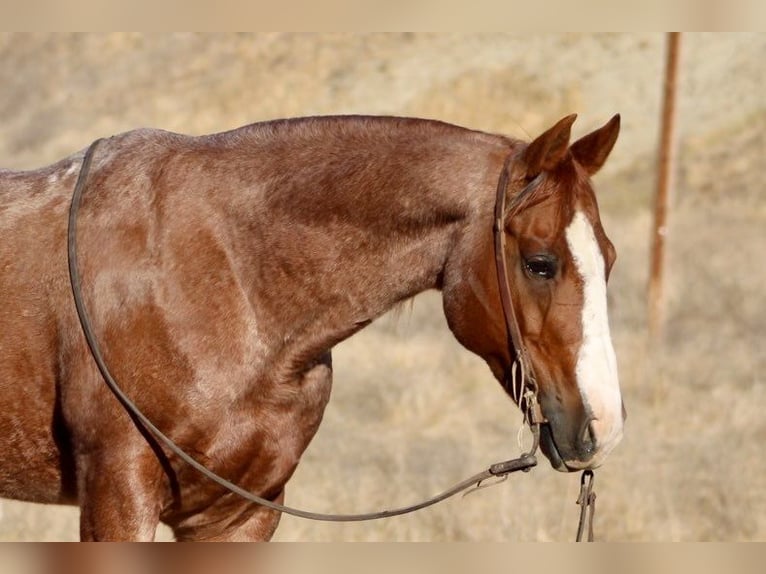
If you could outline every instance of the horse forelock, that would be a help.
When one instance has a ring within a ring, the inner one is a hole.
[[[514,173],[512,186],[509,190],[509,205],[507,209],[507,219],[515,215],[549,200],[556,203],[558,212],[572,214],[575,206],[583,194],[593,194],[588,175],[573,159],[570,152],[564,159],[555,169],[542,172],[531,180],[525,178],[523,171]]]

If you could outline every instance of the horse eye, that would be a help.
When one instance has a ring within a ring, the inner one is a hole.
[[[551,257],[543,255],[538,255],[526,259],[524,264],[527,272],[532,277],[544,279],[551,279],[556,276],[557,268],[556,261]]]

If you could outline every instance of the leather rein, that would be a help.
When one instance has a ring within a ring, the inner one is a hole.
[[[538,463],[535,454],[539,444],[539,428],[545,421],[537,400],[538,388],[523,343],[511,300],[510,280],[505,257],[505,233],[506,193],[511,155],[506,158],[497,188],[494,229],[495,251],[499,288],[507,331],[512,367],[506,375],[514,399],[520,407],[533,434],[533,446],[517,458],[496,463],[434,496],[416,504],[388,510],[357,514],[326,514],[290,507],[256,495],[220,476],[197,461],[152,423],[118,385],[107,366],[97,340],[83,299],[77,254],[76,232],[78,211],[94,154],[102,138],[91,143],[85,154],[73,193],[69,212],[67,238],[68,267],[73,297],[81,327],[94,360],[107,386],[130,415],[147,429],[172,453],[213,482],[249,501],[276,511],[311,520],[334,522],[354,522],[374,520],[406,514],[428,507],[462,492],[482,488],[488,479],[505,479],[509,474],[520,471],[527,472]],[[513,201],[516,206],[531,186],[527,186]],[[577,536],[579,541],[583,522],[582,516]]]

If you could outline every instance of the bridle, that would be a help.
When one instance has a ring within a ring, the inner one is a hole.
[[[499,286],[513,366],[507,374],[514,399],[522,410],[526,422],[532,431],[534,439],[531,449],[516,458],[493,464],[488,468],[456,484],[439,494],[416,504],[393,509],[359,514],[330,514],[313,512],[287,506],[256,495],[223,478],[194,459],[150,421],[138,407],[122,390],[113,377],[103,357],[84,303],[77,257],[76,228],[78,211],[94,154],[102,139],[98,139],[90,145],[85,154],[73,193],[69,211],[67,239],[69,277],[78,318],[93,358],[106,384],[129,414],[144,427],[171,452],[213,482],[249,501],[276,511],[311,520],[335,522],[355,522],[373,520],[406,514],[428,507],[469,489],[481,488],[488,479],[505,479],[509,474],[520,471],[527,472],[537,465],[535,454],[539,445],[539,427],[546,422],[537,400],[538,388],[523,343],[511,300],[510,279],[504,255],[505,249],[504,216],[511,155],[506,158],[498,183],[494,225],[495,251]],[[528,187],[518,197],[524,194]]]
[[[513,217],[540,183],[542,174],[529,181],[523,189],[513,197],[511,204],[506,207],[507,186],[510,175],[510,163],[513,156],[509,154],[505,160],[497,186],[493,229],[495,258],[500,296],[509,342],[509,352],[512,359],[510,372],[506,373],[506,384],[512,396],[524,414],[534,438],[532,453],[538,448],[540,437],[540,425],[547,423],[538,400],[538,383],[522,337],[513,304],[506,256],[506,221]],[[593,470],[585,470],[582,474],[580,484],[580,492],[576,503],[581,506],[576,537],[577,542],[582,541],[587,523],[587,541],[594,541],[593,526],[596,495],[593,491],[594,475]]]
[[[505,159],[497,187],[496,195],[493,230],[494,242],[494,251],[499,291],[508,340],[509,353],[511,358],[509,372],[505,373],[506,386],[528,422],[535,438],[534,449],[539,443],[539,427],[546,422],[538,401],[538,386],[532,365],[525,347],[512,301],[509,271],[507,267],[505,222],[523,203],[539,183],[539,176],[528,183],[514,198],[510,206],[506,206],[506,200],[511,160],[513,156],[509,154]]]

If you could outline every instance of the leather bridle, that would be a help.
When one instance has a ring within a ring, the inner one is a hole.
[[[517,471],[528,471],[538,463],[535,454],[539,444],[539,426],[545,422],[537,400],[537,385],[532,372],[532,366],[526,354],[511,300],[510,280],[505,257],[505,233],[506,193],[511,155],[506,158],[498,183],[494,225],[495,251],[499,286],[513,366],[506,375],[514,398],[525,414],[525,420],[533,431],[534,439],[531,449],[516,458],[498,463],[458,483],[432,498],[405,507],[361,514],[329,514],[313,512],[286,506],[254,494],[218,475],[194,459],[152,423],[118,385],[107,366],[102,354],[83,300],[77,257],[76,230],[78,210],[95,151],[102,140],[98,139],[91,144],[85,153],[70,205],[67,238],[69,276],[77,314],[88,345],[99,371],[108,387],[131,416],[148,430],[172,453],[214,482],[249,501],[271,509],[305,519],[335,522],[354,522],[380,519],[409,513],[435,504],[463,491],[481,487],[483,482],[492,478],[504,478]]]
[[[539,426],[547,422],[544,417],[538,401],[538,386],[531,361],[528,356],[512,301],[510,274],[507,266],[506,241],[506,223],[515,213],[540,182],[539,176],[528,183],[521,192],[515,195],[511,204],[506,206],[507,191],[510,174],[510,163],[513,156],[509,154],[505,159],[497,187],[496,194],[493,231],[494,239],[494,251],[500,297],[507,334],[511,368],[505,375],[505,384],[511,395],[525,416],[535,437],[535,441],[539,443]]]

